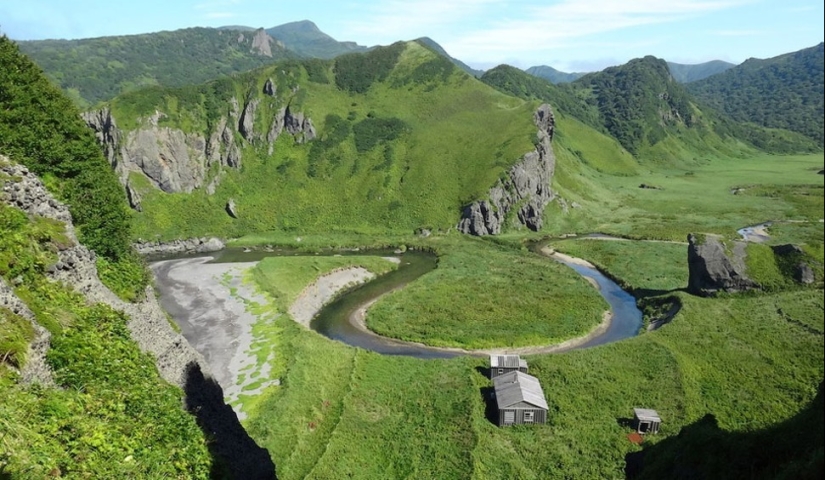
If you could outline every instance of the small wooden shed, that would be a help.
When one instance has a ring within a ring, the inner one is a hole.
[[[519,357],[519,355],[490,355],[490,378],[493,379],[501,375],[515,371],[519,371],[523,373],[528,373],[528,367],[527,362]]]
[[[634,408],[634,418],[633,425],[637,432],[641,434],[648,434],[646,433],[654,434],[658,433],[661,423],[661,419],[659,415],[654,409]]]
[[[493,381],[498,414],[498,425],[503,426],[517,424],[546,423],[547,419],[548,406],[541,386],[538,379],[520,371],[515,371],[495,377]]]

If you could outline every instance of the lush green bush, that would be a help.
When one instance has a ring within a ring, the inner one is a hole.
[[[389,142],[396,139],[409,129],[408,125],[400,119],[396,118],[379,118],[369,117],[353,125],[353,131],[355,135],[355,143],[357,151],[362,154],[367,152],[379,144]]]
[[[40,176],[51,175],[59,180],[59,196],[69,204],[82,241],[99,254],[116,261],[128,254],[130,233],[129,220],[123,191],[95,140],[94,136],[81,119],[77,107],[44,77],[40,69],[18,50],[17,46],[5,36],[0,41],[0,144],[0,152],[25,165]]]
[[[50,40],[21,42],[21,49],[43,68],[46,72],[62,89],[74,90],[77,102],[90,105],[110,99],[121,93],[155,85],[174,86],[204,82],[213,78],[237,73],[267,64],[276,59],[288,58],[295,55],[276,45],[271,45],[271,56],[264,55],[252,48],[252,33],[206,28],[191,28],[138,35],[104,37],[74,40]]]
[[[366,53],[357,53],[342,55],[335,59],[334,69],[336,86],[341,89],[354,93],[366,93],[373,83],[383,81],[395,66],[401,53],[405,47],[404,42],[398,42],[389,46],[376,48]]]
[[[774,129],[785,129],[800,133],[810,138],[821,149],[825,140],[825,122],[823,92],[825,81],[825,48],[821,42],[819,45],[768,59],[750,59],[739,65],[719,74],[689,84],[685,87],[699,99],[736,120]]]

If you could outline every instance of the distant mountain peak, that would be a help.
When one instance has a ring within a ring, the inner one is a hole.
[[[276,26],[266,29],[266,33],[282,43],[289,49],[305,57],[326,58],[332,58],[341,54],[362,51],[366,51],[367,47],[361,46],[354,42],[341,42],[320,30],[316,24],[308,20],[301,20]]]
[[[554,84],[571,82],[585,75],[585,72],[577,72],[569,73],[560,71],[552,67],[545,65],[538,66],[533,66],[524,71],[529,74],[546,80]]]

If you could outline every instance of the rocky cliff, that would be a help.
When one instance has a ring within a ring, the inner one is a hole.
[[[693,234],[688,234],[688,259],[689,275],[688,290],[696,294],[707,296],[720,292],[738,292],[758,288],[758,284],[748,277],[745,272],[745,242],[734,242],[731,256],[728,256],[725,246],[717,236],[709,235],[700,238]]]
[[[157,360],[159,372],[164,379],[181,387],[185,386],[185,371],[190,364],[205,365],[201,356],[185,342],[182,336],[174,331],[156,300],[152,288],[147,288],[146,297],[142,302],[134,304],[121,300],[100,281],[97,271],[95,254],[77,240],[69,211],[66,206],[52,197],[40,180],[23,166],[0,162],[0,171],[10,176],[3,186],[3,200],[9,205],[22,210],[29,215],[53,219],[64,223],[69,245],[57,253],[58,261],[47,269],[47,276],[52,280],[61,282],[85,296],[92,303],[105,303],[114,309],[126,313],[130,319],[128,324],[132,337],[143,351],[153,354]]]
[[[129,186],[129,172],[140,172],[157,188],[168,193],[189,192],[206,186],[208,194],[213,194],[221,178],[220,174],[209,176],[212,165],[219,165],[218,173],[225,168],[240,168],[243,160],[243,147],[247,145],[263,146],[271,156],[276,141],[284,130],[292,136],[298,144],[314,139],[317,135],[312,120],[300,112],[293,112],[288,104],[266,119],[259,112],[260,99],[251,93],[243,105],[233,96],[227,106],[227,115],[221,116],[207,137],[199,133],[187,133],[180,129],[161,125],[165,114],[159,111],[142,121],[139,128],[127,131],[118,128],[116,120],[108,108],[83,113],[83,118],[94,131],[104,153],[128,192],[132,208],[140,209],[139,193]],[[261,93],[275,92],[276,86],[269,81]]]
[[[477,235],[499,234],[511,212],[515,210],[517,222],[535,231],[541,228],[544,208],[554,197],[551,186],[555,165],[555,157],[551,145],[555,124],[553,112],[549,105],[543,103],[534,114],[534,122],[538,128],[535,149],[525,155],[509,170],[505,179],[499,181],[489,190],[487,199],[476,201],[465,207],[457,227],[460,232]]]
[[[231,407],[225,404],[221,387],[213,378],[203,357],[192,348],[181,335],[173,330],[151,287],[147,287],[144,299],[138,303],[129,303],[120,299],[99,280],[95,254],[77,241],[68,208],[52,197],[40,180],[23,166],[12,164],[4,157],[0,156],[0,195],[0,201],[25,212],[30,216],[44,217],[64,223],[67,242],[57,254],[58,261],[47,268],[46,276],[52,281],[60,282],[84,295],[89,303],[103,303],[127,315],[130,335],[140,348],[154,357],[159,374],[167,381],[182,388],[185,393],[185,406],[197,419],[199,425],[207,434],[211,442],[210,450],[223,460],[230,478],[275,479],[275,468],[267,452],[256,445],[243,429]],[[30,347],[28,359],[21,373],[23,381],[52,385],[51,373],[45,361],[49,345],[49,333],[37,324],[35,317],[10,286],[0,279],[0,305],[31,321],[35,327],[35,338]]]

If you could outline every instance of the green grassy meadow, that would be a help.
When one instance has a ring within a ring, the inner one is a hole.
[[[366,320],[369,329],[386,336],[438,346],[457,347],[468,349],[547,345],[584,335],[601,322],[602,313],[609,308],[595,289],[571,269],[531,253],[500,246],[480,239],[453,235],[436,239],[431,242],[439,253],[438,268],[402,290],[393,292],[369,310]]]
[[[479,371],[486,359],[462,356],[451,360],[428,360],[378,355],[332,341],[299,326],[283,314],[272,322],[279,332],[270,339],[285,358],[281,386],[269,388],[256,402],[256,408],[245,424],[252,437],[271,452],[281,478],[328,478],[332,475],[356,478],[624,478],[625,455],[640,450],[624,437],[630,430],[620,424],[636,405],[657,409],[665,421],[661,435],[648,438],[644,448],[653,448],[709,413],[715,416],[723,433],[761,432],[809,407],[823,376],[823,309],[820,289],[806,289],[774,293],[707,299],[675,291],[683,306],[673,321],[660,329],[628,340],[588,350],[528,357],[532,374],[540,378],[551,410],[547,426],[499,428],[486,419],[483,394],[491,384]],[[662,290],[683,285],[679,270],[681,244],[566,240],[555,246],[571,253],[593,252],[595,262],[636,289]],[[622,255],[632,256],[639,247],[648,267],[667,273],[658,277],[634,276],[634,264],[622,260]],[[513,262],[513,270],[525,274],[537,264]],[[509,254],[553,264],[518,248]],[[441,266],[418,282],[436,274],[449,260],[449,250],[443,247]],[[380,301],[374,308],[399,301],[391,296]],[[735,472],[724,473],[720,478],[736,478]]]
[[[649,451],[659,456],[642,461],[650,466],[639,478],[661,478],[662,473],[687,468],[709,478],[740,478],[741,468],[752,468],[755,478],[774,478],[817,467],[798,467],[821,459],[821,447],[807,435],[783,437],[774,457],[767,460],[755,452],[772,442],[773,432],[786,430],[801,418],[821,418],[815,399],[824,375],[824,308],[821,287],[794,287],[779,264],[759,263],[764,246],[755,246],[756,269],[782,278],[782,287],[758,293],[701,298],[687,294],[687,232],[710,232],[735,240],[737,228],[767,220],[801,220],[770,226],[771,244],[803,241],[810,257],[822,261],[821,178],[815,174],[823,156],[765,156],[698,161],[690,170],[645,171],[644,167],[629,163],[626,171],[608,175],[586,165],[560,141],[556,183],[562,195],[583,207],[547,213],[545,231],[535,234],[514,232],[486,240],[439,234],[426,239],[377,235],[375,245],[400,244],[437,251],[439,268],[376,303],[368,313],[369,326],[390,335],[432,343],[493,346],[497,325],[483,318],[488,310],[501,319],[500,306],[520,313],[506,317],[528,331],[536,327],[525,312],[544,316],[564,309],[564,304],[549,299],[596,294],[592,287],[552,261],[529,252],[522,244],[556,234],[597,231],[647,240],[549,239],[552,248],[591,261],[638,297],[641,307],[675,301],[682,307],[668,325],[627,340],[582,351],[528,357],[530,372],[541,380],[550,409],[547,426],[498,428],[487,419],[489,382],[480,372],[487,360],[464,356],[449,360],[424,360],[380,355],[342,345],[296,325],[285,315],[275,320],[277,346],[287,357],[281,386],[264,391],[246,425],[251,435],[272,454],[281,478],[367,478],[582,479],[625,478],[626,456]],[[649,436],[642,448],[629,443],[625,424],[637,406],[657,409],[664,420],[661,435]],[[314,245],[369,245],[369,236],[310,235],[298,242],[288,235],[274,233],[247,237],[238,241]],[[717,462],[684,466],[684,459],[700,456],[705,440],[730,452],[730,466]],[[702,432],[709,414],[719,426],[711,432],[678,437],[679,431]],[[532,298],[533,308],[514,307],[523,298]],[[586,303],[597,311],[603,308],[597,298]],[[637,188],[643,181],[662,190]],[[679,207],[679,197],[694,203]],[[733,187],[746,187],[738,194],[730,193]]]
[[[544,232],[552,235],[599,232],[625,237],[685,241],[688,233],[714,233],[737,239],[736,229],[768,221],[787,222],[777,225],[775,242],[805,242],[822,238],[823,198],[823,177],[816,173],[823,165],[823,154],[791,156],[757,155],[744,158],[703,158],[683,164],[680,168],[664,168],[646,169],[635,175],[608,175],[587,167],[565,147],[556,150],[558,160],[554,182],[559,194],[569,202],[577,202],[580,206],[563,213],[555,201],[546,211]],[[745,188],[739,194],[733,194],[735,188]],[[643,184],[657,188],[639,188]]]

